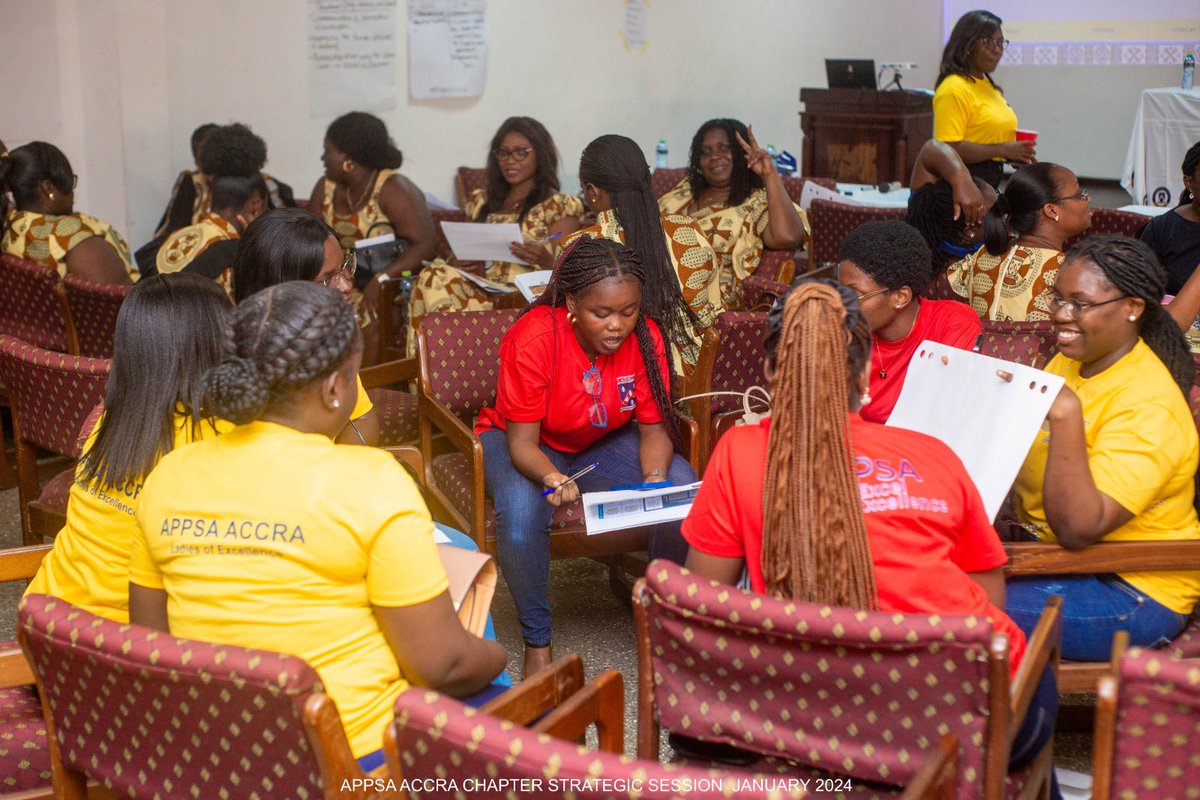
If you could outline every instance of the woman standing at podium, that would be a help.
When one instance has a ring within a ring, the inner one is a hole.
[[[973,174],[998,189],[1004,161],[1030,163],[1036,160],[1033,141],[1016,142],[1017,116],[990,75],[998,65],[1008,42],[1003,35],[1000,18],[988,11],[970,11],[958,20],[943,51],[933,102],[934,118],[934,137],[953,146]]]

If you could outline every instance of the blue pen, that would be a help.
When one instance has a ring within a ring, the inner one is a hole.
[[[562,235],[562,230],[554,233],[543,239],[537,241],[536,243],[543,246],[548,244],[555,239]]]
[[[552,494],[560,488],[568,483],[573,482],[598,467],[598,462],[596,462],[583,469],[571,476],[558,487],[545,490],[540,496],[544,498]]]

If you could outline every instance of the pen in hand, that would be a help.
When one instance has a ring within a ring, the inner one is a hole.
[[[579,478],[585,475],[598,467],[598,461],[586,467],[573,475],[569,476],[566,480],[557,487],[545,490],[540,496],[543,498],[547,497],[569,483],[575,482]]]

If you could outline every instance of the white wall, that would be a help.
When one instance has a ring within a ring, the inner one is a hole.
[[[647,11],[647,50],[642,56],[626,52],[619,34],[624,12],[621,0],[490,0],[486,21],[491,44],[486,92],[479,99],[407,101],[406,3],[398,0],[397,85],[401,96],[395,110],[381,114],[406,158],[405,170],[422,188],[450,200],[455,166],[482,165],[490,136],[502,118],[515,113],[537,117],[551,129],[563,157],[564,187],[575,189],[578,153],[596,135],[617,131],[639,140],[652,160],[655,140],[667,137],[672,164],[682,164],[696,125],[713,116],[735,116],[753,124],[760,141],[800,154],[799,87],[825,85],[825,57],[872,57],[879,61],[913,61],[921,65],[905,85],[932,87],[942,44],[942,0],[654,0]],[[199,122],[244,121],[268,141],[271,171],[305,197],[320,174],[321,135],[331,119],[310,116],[307,79],[307,4],[296,0],[171,0],[62,0],[40,3],[0,0],[0,74],[7,76],[0,98],[0,137],[12,146],[36,137],[56,142],[68,154],[81,178],[77,206],[115,224],[135,248],[150,236],[176,173],[190,164],[189,135]],[[1003,69],[997,74],[1023,123],[1042,132],[1041,156],[1063,161],[1085,175],[1117,177],[1138,93],[1144,86],[1170,84],[1169,70],[1105,68],[1103,76],[1060,68]]]

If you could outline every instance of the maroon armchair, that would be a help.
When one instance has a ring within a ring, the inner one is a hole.
[[[729,744],[765,756],[785,760],[804,773],[813,768],[868,784],[881,795],[913,779],[917,763],[912,757],[929,752],[941,736],[954,735],[963,744],[957,798],[1040,797],[1048,788],[1052,766],[1051,743],[1021,773],[1008,774],[1007,765],[1012,738],[1030,703],[1043,669],[1056,663],[1061,599],[1052,599],[1032,637],[1010,693],[1007,637],[994,634],[990,621],[982,618],[872,612],[779,600],[706,580],[661,559],[652,563],[633,591],[639,662],[638,754],[643,757],[659,752],[659,727],[703,741]]]
[[[133,285],[100,284],[69,274],[62,281],[69,313],[77,336],[78,354],[95,358],[112,358],[117,316],[121,306],[131,290]]]
[[[56,797],[72,800],[85,797],[85,780],[94,779],[121,795],[135,798],[258,797],[361,798],[363,793],[343,788],[343,781],[364,778],[352,756],[338,714],[313,668],[294,656],[183,639],[146,628],[106,620],[56,598],[34,593],[24,598],[19,609],[18,636],[36,678],[46,725]]]
[[[0,256],[0,295],[4,300],[0,305],[0,333],[16,337],[45,349],[63,352],[78,352],[60,277],[54,269],[5,254]]]
[[[808,212],[809,222],[812,229],[812,244],[809,261],[812,269],[828,262],[838,261],[838,250],[843,239],[853,230],[866,222],[880,220],[904,220],[907,211],[902,208],[886,208],[852,205],[822,200],[814,200]]]
[[[990,321],[985,319],[982,323],[983,330],[978,353],[1042,369],[1057,352],[1056,341],[1052,323],[1048,321],[1034,322]]]
[[[38,480],[38,448],[74,460],[82,455],[81,432],[85,422],[102,399],[111,364],[111,360],[86,358],[48,351],[9,336],[0,336],[0,379],[7,389],[13,409],[19,498],[25,544],[37,543],[41,537],[55,535],[64,523],[67,497],[73,477],[73,467],[60,472],[43,488]]]
[[[457,169],[455,178],[456,200],[460,209],[464,208],[468,197],[474,190],[486,188],[487,177],[485,168],[474,168],[461,166]]]
[[[1107,208],[1093,207],[1091,223],[1089,228],[1066,242],[1063,247],[1064,252],[1069,251],[1073,245],[1091,236],[1109,234],[1137,237],[1145,226],[1149,223],[1150,217],[1138,213]]]

